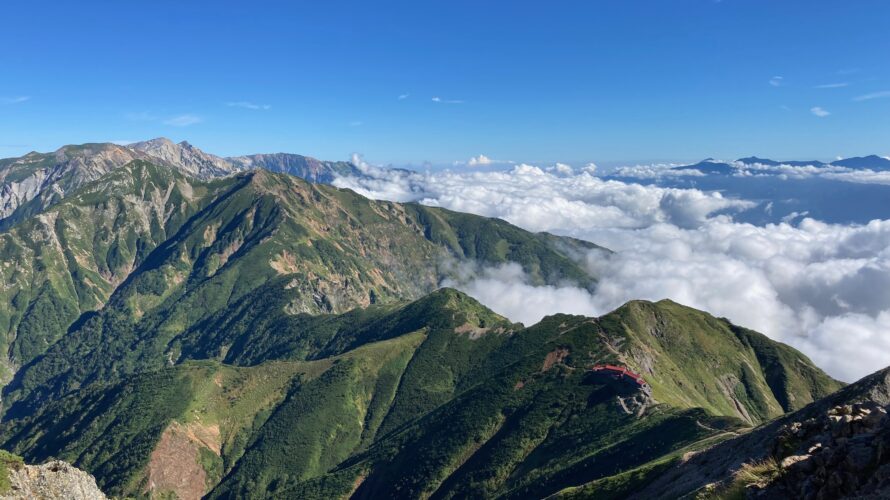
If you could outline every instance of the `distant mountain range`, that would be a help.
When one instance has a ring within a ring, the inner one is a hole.
[[[65,146],[52,153],[30,153],[22,157],[0,160],[0,220],[11,218],[15,220],[39,212],[63,199],[68,193],[111,172],[135,160],[147,160],[161,165],[173,167],[186,175],[203,180],[258,168],[289,174],[314,182],[329,183],[338,175],[361,175],[357,167],[348,162],[323,161],[301,155],[284,153],[251,155],[231,158],[224,158],[207,153],[184,141],[177,144],[164,137],[123,146],[109,143],[101,143]]]
[[[709,158],[694,164],[673,167],[673,170],[696,170],[709,175],[728,175],[738,171],[739,166],[751,166],[762,165],[772,167],[776,167],[784,165],[795,167],[811,166],[820,168],[831,167],[842,167],[851,169],[879,171],[890,171],[890,159],[875,155],[842,159],[827,163],[815,160],[811,161],[792,160],[788,161],[779,161],[753,156],[739,159],[734,162],[722,162]]]

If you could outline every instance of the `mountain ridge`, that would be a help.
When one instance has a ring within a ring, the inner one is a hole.
[[[16,221],[37,213],[61,200],[70,192],[134,160],[146,160],[177,169],[186,175],[202,180],[232,175],[238,172],[260,168],[291,174],[315,182],[331,183],[339,175],[362,176],[359,169],[349,162],[330,162],[293,154],[260,154],[226,158],[207,153],[185,141],[177,143],[163,137],[125,145],[109,143],[94,143],[64,146],[51,153],[32,152],[17,158],[0,159],[0,225],[8,226]]]
[[[783,414],[778,392],[767,383],[769,368],[759,362],[770,349],[790,350],[764,338],[739,360],[738,335],[727,322],[669,301],[633,301],[599,318],[556,314],[528,327],[510,323],[459,291],[443,288],[413,302],[371,306],[339,315],[323,315],[297,327],[282,326],[269,332],[247,328],[245,338],[230,345],[241,354],[217,353],[111,382],[97,380],[45,405],[29,418],[7,420],[0,438],[2,445],[37,461],[46,456],[68,457],[95,474],[105,490],[119,495],[141,489],[147,474],[169,467],[192,468],[199,477],[214,478],[205,491],[211,498],[324,497],[351,494],[356,497],[479,496],[542,496],[644,464],[681,450],[728,437],[727,432]],[[624,363],[645,376],[653,388],[651,397],[589,376],[586,368],[597,362]],[[719,384],[696,386],[687,378],[695,370],[677,371],[695,360],[719,374],[734,374],[736,388],[728,392]],[[204,465],[180,455],[172,464],[152,458],[170,439],[191,445]],[[316,339],[317,353],[281,345],[283,332],[300,332],[303,338]],[[840,386],[822,373],[823,386],[812,385],[814,397]],[[812,364],[798,353],[786,366],[793,371]],[[233,417],[239,422],[232,429],[221,425]],[[107,431],[116,422],[129,422],[114,432]],[[617,445],[626,450],[624,459],[614,454]]]

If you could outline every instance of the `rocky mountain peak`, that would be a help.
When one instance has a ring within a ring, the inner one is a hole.
[[[166,163],[179,168],[187,174],[204,179],[218,176],[227,175],[239,169],[230,162],[220,157],[205,152],[185,141],[177,144],[166,138],[162,137],[129,145],[130,149],[145,153]]]

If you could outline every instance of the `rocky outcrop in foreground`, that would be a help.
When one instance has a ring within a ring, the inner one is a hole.
[[[890,367],[846,387],[795,412],[702,451],[688,454],[675,465],[647,480],[630,498],[677,498],[714,499],[743,498],[768,500],[792,498],[820,500],[846,498],[871,499],[890,498]]]
[[[746,489],[747,498],[779,499],[790,498],[813,499],[828,499],[848,497],[885,498],[890,494],[890,419],[887,415],[887,410],[874,400],[850,405],[837,405],[821,416],[793,422],[782,428],[774,444],[773,456],[785,456],[779,464],[775,479],[763,485],[753,484]]]
[[[93,476],[63,461],[53,461],[40,465],[23,465],[9,470],[10,487],[4,494],[0,495],[0,500],[24,499],[33,500],[103,500],[107,498],[99,489]]]

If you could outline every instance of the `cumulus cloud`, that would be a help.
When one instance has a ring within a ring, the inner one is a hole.
[[[491,165],[494,162],[488,157],[481,154],[477,156],[470,158],[467,162],[468,167],[469,166]]]
[[[815,106],[810,109],[811,113],[816,116],[821,118],[822,117],[826,117],[832,114],[828,111],[818,106]]]
[[[531,231],[547,231],[589,240],[615,250],[614,254],[594,252],[584,258],[587,266],[600,281],[593,292],[568,283],[551,286],[534,286],[515,263],[476,271],[444,284],[462,289],[509,318],[530,324],[555,311],[599,316],[632,299],[658,300],[666,298],[722,316],[800,349],[833,376],[849,381],[890,364],[890,221],[875,221],[863,226],[829,225],[801,215],[786,222],[761,226],[734,222],[732,214],[752,207],[755,203],[693,189],[674,189],[601,179],[584,170],[568,174],[524,164],[502,172],[412,172],[381,169],[355,159],[364,177],[340,177],[334,183],[374,198],[416,202],[503,219]]]
[[[175,116],[168,119],[163,122],[164,124],[177,127],[185,127],[200,123],[203,121],[200,117],[190,114],[182,114],[184,115]]]
[[[536,323],[546,315],[556,311],[570,314],[589,315],[598,308],[593,295],[585,289],[571,285],[557,286],[533,286],[520,265],[515,263],[507,263],[500,266],[481,269],[466,279],[445,279],[441,285],[459,289],[472,296],[496,312],[511,319],[529,325]]]
[[[851,169],[845,169],[842,171],[836,171],[824,173],[821,177],[848,182],[852,182],[864,184],[877,184],[890,185],[890,172],[886,171],[874,171],[866,169],[861,170]]]
[[[570,175],[574,173],[574,169],[570,165],[562,163],[557,163],[551,168],[554,172],[565,175]],[[594,171],[590,173],[595,173],[595,165],[593,170]]]
[[[585,170],[573,175],[557,175],[532,165],[520,164],[507,171],[417,172],[385,169],[368,164],[357,156],[352,161],[365,175],[361,177],[340,177],[333,182],[339,187],[346,187],[372,198],[399,201],[418,201],[426,204],[493,217],[498,217],[536,231],[560,229],[566,232],[587,228],[608,226],[638,228],[661,222],[667,222],[683,226],[698,224],[716,212],[749,209],[757,204],[749,201],[727,198],[718,193],[706,193],[701,191],[648,186],[598,178]]]
[[[675,177],[693,177],[706,175],[705,173],[697,169],[691,167],[687,168],[677,168],[680,166],[673,164],[653,164],[649,165],[643,165],[625,166],[617,168],[614,173],[615,176],[642,179],[659,179]]]

